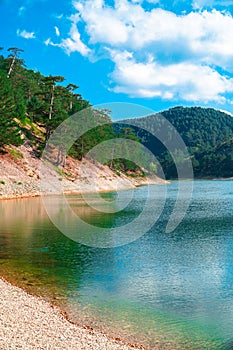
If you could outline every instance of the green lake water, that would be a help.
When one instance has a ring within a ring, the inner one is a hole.
[[[45,297],[61,306],[67,313],[72,321],[87,325],[129,342],[143,345],[149,349],[193,349],[204,350],[233,349],[233,181],[195,181],[192,201],[183,221],[172,234],[164,231],[177,196],[177,182],[167,185],[166,205],[160,218],[150,231],[135,241],[124,246],[107,249],[89,247],[71,240],[61,233],[52,223],[47,215],[40,198],[0,201],[1,224],[0,229],[0,261],[1,275],[29,291]],[[92,208],[80,196],[69,195],[67,199],[75,213],[88,223],[100,227],[117,227],[134,220],[142,210],[148,194],[146,185],[133,191],[122,191],[124,199],[133,197],[127,207],[117,213],[106,213]],[[111,203],[116,197],[116,193],[106,193],[101,196]],[[161,186],[154,185],[157,189],[154,194],[159,201]],[[61,197],[53,197],[53,203],[60,203]],[[62,218],[66,221],[66,211],[61,211]],[[89,194],[89,202],[96,200]],[[67,226],[72,226],[72,221],[67,221]]]

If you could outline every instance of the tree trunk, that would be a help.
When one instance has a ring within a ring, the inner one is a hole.
[[[51,99],[50,103],[49,114],[49,120],[53,119],[52,118],[53,107],[54,101],[54,96],[55,84],[53,84],[52,87]]]
[[[113,167],[114,153],[114,149],[113,147],[112,152],[111,158],[113,159],[111,159],[110,168],[111,170]]]
[[[47,142],[51,134],[51,127],[50,126],[46,126],[46,140]]]
[[[65,156],[64,151],[62,145],[59,145],[58,151],[57,160],[56,164],[57,166],[62,165],[62,167],[65,167],[66,163],[66,154]]]
[[[16,53],[13,58],[12,62],[7,75],[7,78],[9,78],[12,72],[16,58]]]

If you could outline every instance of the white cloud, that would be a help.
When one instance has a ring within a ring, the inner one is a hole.
[[[86,31],[89,36],[89,40],[91,44],[106,44],[114,47],[134,50],[147,49],[153,52],[157,55],[166,52],[167,56],[174,54],[174,49],[180,50],[180,55],[189,55],[189,59],[194,55],[204,62],[212,64],[220,64],[233,66],[233,47],[232,43],[233,31],[233,19],[231,15],[214,10],[210,12],[194,12],[184,15],[176,15],[175,13],[157,8],[147,11],[139,4],[133,4],[125,0],[121,0],[115,1],[115,8],[104,6],[104,1],[94,0],[76,2],[75,6],[86,26]]]
[[[50,46],[48,45],[54,46],[58,46],[58,44],[53,43],[49,37],[44,43],[46,46]]]
[[[123,3],[118,2],[118,8],[116,11],[112,8],[108,7],[104,7],[103,1],[99,0],[95,0],[91,1],[86,1],[89,3],[81,2],[75,3],[75,7],[79,12],[81,17],[86,24],[86,29],[90,37],[90,43],[105,43],[113,45],[121,45],[125,43],[128,39],[128,29],[126,25],[117,14],[119,10],[120,12],[124,9]],[[87,12],[87,4],[89,9]],[[136,7],[139,5],[132,5]]]
[[[225,103],[224,93],[233,93],[233,79],[222,76],[215,70],[208,66],[182,62],[177,64],[163,65],[155,61],[151,61],[151,57],[147,62],[137,62],[134,58],[132,53],[126,51],[122,52],[111,51],[111,57],[115,64],[115,69],[111,76],[115,84],[113,91],[120,93],[125,93],[135,97],[146,97],[144,98],[160,97],[164,99],[182,99],[188,101],[202,101],[206,103],[210,101],[215,101],[219,103]]]
[[[54,27],[56,35],[57,36],[59,37],[60,35],[60,31],[58,27],[56,26]]]
[[[88,56],[91,52],[91,50],[82,42],[80,34],[77,27],[77,23],[79,16],[72,16],[71,18],[72,22],[73,22],[69,33],[69,37],[65,39],[61,39],[63,40],[59,43],[56,43],[52,42],[50,38],[45,41],[45,43],[48,47],[48,45],[59,47],[61,48],[69,55],[73,52],[78,52],[82,55],[84,56]]]
[[[71,38],[64,39],[59,46],[62,48],[69,54],[73,52],[78,52],[82,55],[84,56],[88,56],[88,54],[92,51],[81,41],[80,36],[80,34],[77,28],[73,28],[71,32]]]
[[[17,35],[26,39],[35,39],[36,37],[34,32],[27,32],[26,30],[22,30],[18,29],[17,31]]]
[[[113,6],[108,5],[105,0],[80,0],[73,3],[77,13],[69,19],[72,23],[68,37],[57,44],[48,39],[47,44],[60,47],[68,54],[78,51],[82,56],[98,55],[104,51],[106,56],[114,63],[114,71],[110,74],[115,92],[121,92],[139,97],[158,97],[166,99],[176,99],[181,98],[188,101],[205,102],[213,101],[222,102],[226,100],[225,95],[233,92],[233,80],[220,72],[227,71],[231,75],[233,71],[233,18],[230,13],[213,10],[200,10],[204,7],[219,3],[219,0],[189,0],[198,10],[180,15],[160,8],[156,6],[149,10],[144,8],[142,0],[115,0]],[[158,4],[159,0],[146,0],[153,4]],[[81,40],[79,26],[84,32]],[[223,1],[229,4],[228,0]]]
[[[229,115],[229,116],[233,117],[233,114],[230,112],[226,110],[220,109],[220,111],[224,113]]]

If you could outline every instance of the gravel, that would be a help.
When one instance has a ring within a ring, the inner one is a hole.
[[[82,328],[69,322],[62,314],[60,309],[41,299],[28,294],[20,288],[13,286],[0,278],[0,286],[1,290],[0,297],[0,350],[14,350],[18,349],[25,350],[30,350],[34,349],[39,350],[89,350],[106,350],[129,350],[135,349],[124,344],[108,338],[104,334],[98,333],[88,329]]]

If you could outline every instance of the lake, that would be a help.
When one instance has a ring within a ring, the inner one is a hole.
[[[165,207],[158,221],[147,233],[130,243],[119,247],[105,248],[90,247],[74,241],[61,233],[52,223],[47,215],[40,198],[0,201],[1,224],[0,233],[0,257],[1,275],[29,291],[43,296],[61,306],[67,313],[72,321],[89,326],[129,342],[143,345],[149,349],[184,349],[215,350],[233,348],[233,181],[203,181],[194,181],[193,197],[188,210],[181,224],[172,233],[166,233],[165,229],[175,201],[177,192],[177,181],[167,185],[167,195]],[[68,195],[67,199],[73,211],[90,224],[99,228],[117,227],[133,221],[143,209],[148,194],[146,185],[133,190],[123,191],[121,195],[124,201],[132,198],[126,208],[115,213],[108,213],[103,210],[94,196],[90,194],[88,200],[90,204],[95,202],[95,209],[88,205],[80,195]],[[110,204],[116,197],[116,193],[103,193],[100,197]],[[64,210],[59,213],[68,227],[73,225],[72,220],[66,220],[66,213]],[[51,203],[62,205],[61,197],[52,197]],[[154,185],[155,193],[160,198],[161,185]]]

